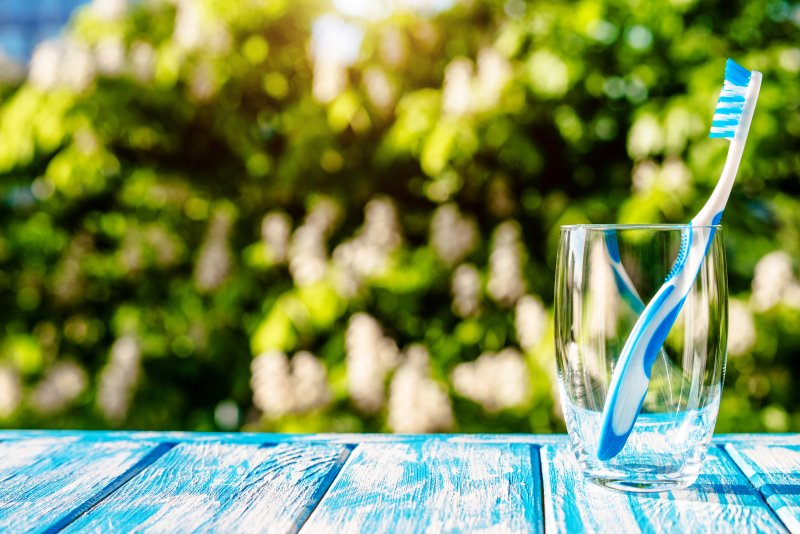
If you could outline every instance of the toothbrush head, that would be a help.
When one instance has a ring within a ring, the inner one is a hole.
[[[712,121],[709,138],[723,138],[731,140],[735,137],[738,126],[741,120],[745,104],[747,91],[752,73],[729,58],[726,63],[724,83]]]

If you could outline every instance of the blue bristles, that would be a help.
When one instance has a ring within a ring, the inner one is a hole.
[[[714,138],[734,139],[742,114],[748,85],[752,73],[729,58],[726,63],[725,78],[723,86],[712,121],[709,137]]]

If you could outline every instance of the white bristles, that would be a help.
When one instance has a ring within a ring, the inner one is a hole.
[[[746,98],[748,87],[751,77],[751,72],[737,64],[733,60],[727,59],[724,83],[712,121],[709,137],[714,138],[725,138],[730,140],[734,138],[741,120]]]

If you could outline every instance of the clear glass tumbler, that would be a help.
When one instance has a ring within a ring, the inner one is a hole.
[[[689,486],[696,479],[706,455],[718,413],[727,356],[727,280],[726,259],[720,227],[692,227],[685,225],[574,225],[562,227],[558,257],[555,293],[555,336],[560,397],[571,445],[584,476],[596,483],[616,489],[632,491],[663,491]],[[611,378],[624,344],[639,315],[666,279],[679,253],[683,232],[714,232],[704,261],[693,286],[653,366],[648,391],[632,432],[620,453],[606,462],[599,460],[597,453],[602,414]]]

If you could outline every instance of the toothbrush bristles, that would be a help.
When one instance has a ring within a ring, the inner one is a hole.
[[[734,139],[742,115],[748,86],[752,73],[731,59],[727,59],[724,82],[713,118],[709,138],[719,138]]]

